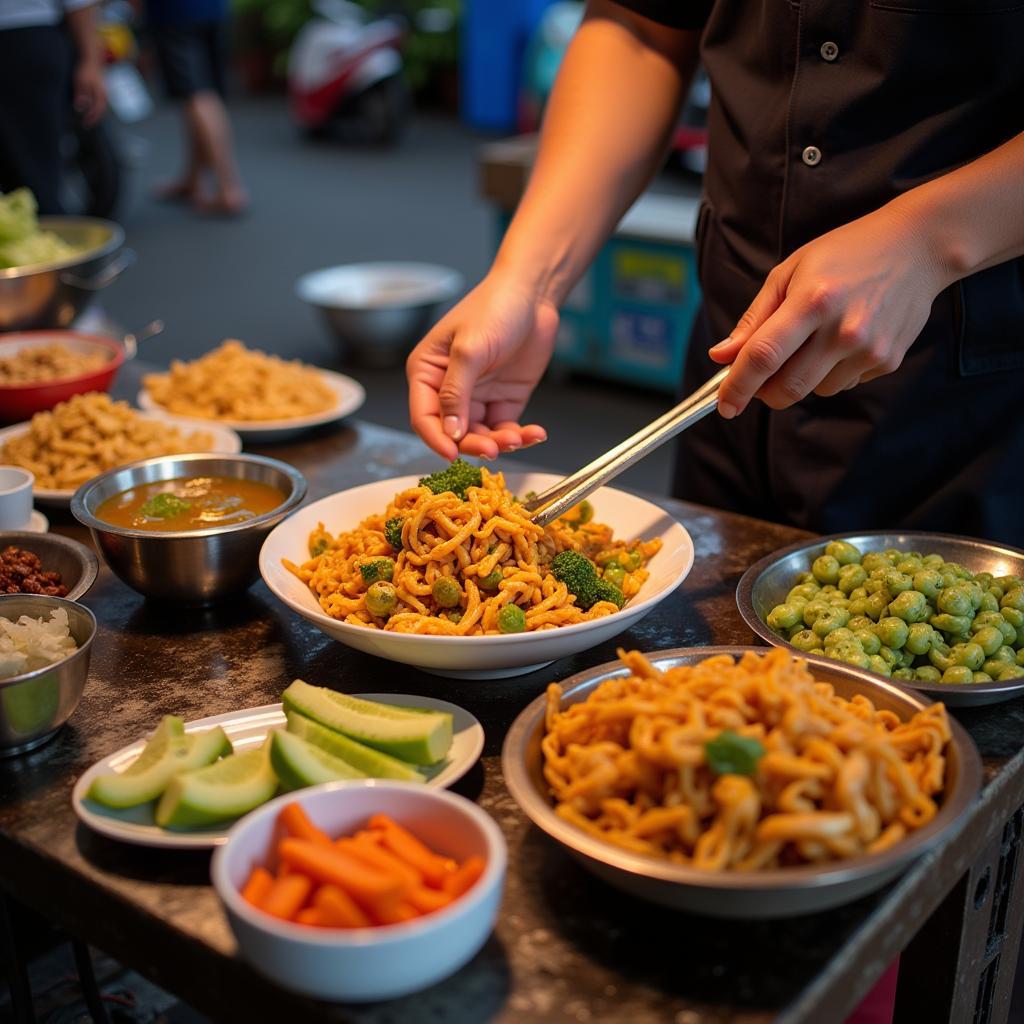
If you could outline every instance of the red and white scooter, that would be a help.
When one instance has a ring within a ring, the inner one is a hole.
[[[396,141],[405,126],[410,104],[402,73],[401,45],[406,27],[400,19],[389,17],[369,18],[361,7],[346,0],[318,0],[312,5],[316,16],[299,31],[289,56],[288,81],[291,114],[299,125],[312,135],[326,135],[336,127],[359,140],[382,144]]]

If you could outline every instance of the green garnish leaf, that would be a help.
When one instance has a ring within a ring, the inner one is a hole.
[[[730,730],[725,730],[715,738],[705,743],[705,753],[709,767],[717,775],[733,774],[746,775],[754,775],[759,761],[766,751],[762,743],[755,738],[742,736]]]
[[[148,518],[160,518],[167,519],[172,518],[190,509],[191,503],[171,493],[165,492],[154,495],[141,506],[140,512]]]

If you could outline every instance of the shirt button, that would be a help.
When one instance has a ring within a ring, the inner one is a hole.
[[[820,50],[821,57],[828,62],[832,62],[837,58],[839,51],[837,44],[832,41],[826,41],[821,45]]]
[[[822,155],[821,151],[816,146],[807,146],[802,153],[802,159],[805,164],[812,167],[817,165],[821,161]]]

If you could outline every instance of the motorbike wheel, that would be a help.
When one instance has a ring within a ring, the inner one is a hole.
[[[411,104],[407,86],[400,76],[385,79],[372,87],[359,99],[357,118],[367,141],[377,145],[389,145],[397,143],[404,132],[408,122]]]
[[[115,212],[121,195],[122,173],[116,148],[108,128],[102,122],[88,129],[79,124],[67,138],[62,186],[62,201],[67,213],[109,218]]]

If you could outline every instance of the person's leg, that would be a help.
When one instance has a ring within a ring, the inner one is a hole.
[[[248,197],[240,175],[235,157],[231,127],[226,108],[219,94],[211,90],[203,90],[192,95],[186,103],[187,116],[194,127],[206,162],[212,172],[214,191],[210,196],[198,196],[196,204],[202,210],[215,213],[236,214],[243,212],[248,203]]]
[[[192,119],[188,114],[187,105],[182,110],[182,119],[183,145],[185,156],[184,167],[180,176],[157,186],[155,191],[158,198],[167,201],[195,202],[200,198],[202,191],[202,177],[205,164],[201,150],[201,144]]]

